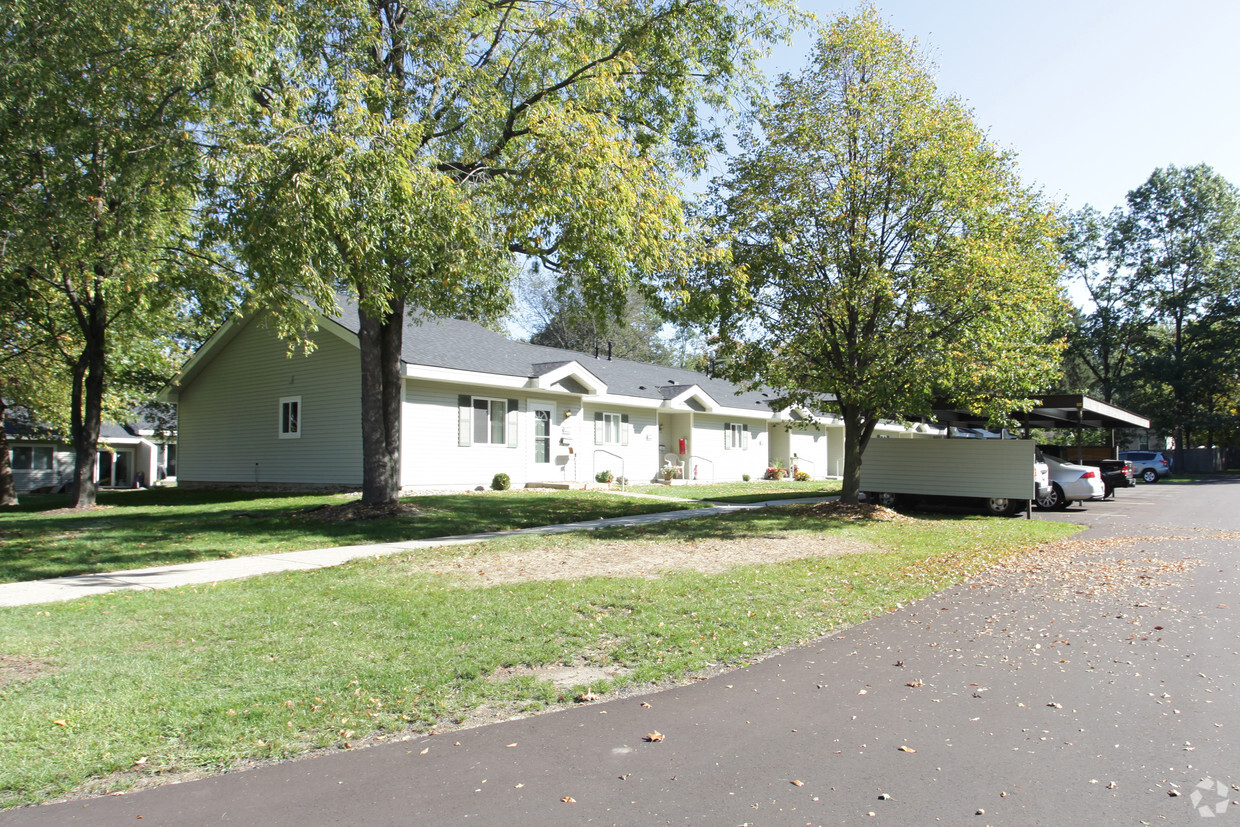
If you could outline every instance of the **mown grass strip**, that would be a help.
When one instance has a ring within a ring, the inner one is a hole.
[[[574,698],[586,686],[564,691],[531,676],[496,682],[490,676],[503,667],[574,663],[624,667],[626,676],[587,687],[600,694],[617,682],[662,682],[714,665],[744,663],[774,648],[803,642],[941,589],[1026,545],[1067,536],[1078,527],[1036,521],[933,517],[892,524],[818,521],[790,508],[605,533],[609,540],[663,534],[740,538],[778,534],[786,542],[821,531],[870,544],[876,551],[734,569],[716,576],[684,571],[653,579],[602,577],[475,588],[419,569],[425,557],[459,553],[444,549],[359,561],[333,569],[270,575],[237,582],[152,593],[117,593],[65,603],[0,610],[0,806],[13,806],[63,795],[124,789],[142,776],[217,772],[246,760],[280,759],[318,748],[340,748],[383,733],[420,732],[467,718],[482,706],[514,712],[539,710]],[[514,538],[485,546],[493,555],[538,542],[538,538]],[[597,533],[555,540],[588,545]]]
[[[839,495],[843,482],[836,480],[817,480],[803,481],[783,480],[779,481],[758,481],[667,486],[658,484],[631,486],[630,490],[634,492],[717,502],[748,503],[782,499],[806,498]]]
[[[99,508],[85,513],[44,513],[64,505],[64,497],[24,496],[20,508],[0,512],[0,583],[325,547],[419,539],[464,533],[483,532],[700,507],[695,503],[677,503],[582,491],[495,491],[405,498],[420,509],[416,514],[394,518],[331,524],[297,517],[298,513],[322,505],[342,504],[354,498],[340,495],[293,495],[192,491],[172,488],[102,493]]]

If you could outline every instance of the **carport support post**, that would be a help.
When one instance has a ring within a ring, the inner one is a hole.
[[[1078,402],[1077,408],[1078,412],[1078,423],[1076,431],[1076,439],[1078,451],[1078,464],[1083,464],[1083,447],[1082,442],[1083,420],[1083,408],[1082,403]]]

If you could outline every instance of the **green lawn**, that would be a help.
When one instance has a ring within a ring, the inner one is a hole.
[[[634,492],[717,502],[748,503],[779,499],[802,498],[839,495],[842,484],[840,480],[814,480],[803,482],[785,481],[761,481],[667,486],[659,484],[630,486],[629,490]]]
[[[642,683],[677,678],[716,664],[742,664],[777,647],[803,642],[932,593],[1027,545],[1069,535],[1078,527],[1039,521],[934,516],[898,523],[823,520],[793,508],[554,538],[519,537],[467,549],[439,549],[361,560],[343,566],[149,593],[116,593],[54,604],[0,610],[0,808],[66,795],[127,789],[143,776],[222,771],[243,761],[286,758],[317,748],[345,748],[370,735],[422,732],[467,718],[482,706],[512,714],[572,701],[585,687],[562,690],[532,676],[493,680],[497,668],[570,663],[623,667],[624,676],[588,687],[601,694],[616,683]],[[602,540],[777,537],[791,542],[804,535],[832,535],[869,544],[867,552],[733,569],[721,574],[679,572],[654,579],[607,577],[480,587],[424,571],[420,563],[453,555],[485,558],[548,542],[584,547]],[[283,514],[290,503],[277,499],[267,507]]]
[[[317,505],[346,503],[351,498],[337,495],[291,495],[193,491],[166,488],[137,491],[105,492],[99,496],[100,508],[84,513],[44,513],[64,506],[65,497],[23,495],[19,508],[0,511],[0,583],[313,548],[416,539],[699,507],[697,503],[678,503],[634,498],[599,492],[510,490],[405,498],[420,508],[416,515],[392,519],[330,524],[294,516]]]

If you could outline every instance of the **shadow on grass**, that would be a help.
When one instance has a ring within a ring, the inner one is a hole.
[[[99,497],[99,508],[81,513],[44,513],[65,506],[64,497],[32,497],[20,508],[0,513],[0,583],[332,546],[379,543],[572,522],[614,516],[626,516],[697,507],[697,503],[676,504],[586,492],[533,493],[513,492],[416,497],[403,500],[419,507],[417,513],[388,519],[335,523],[307,519],[299,513],[324,504],[340,504],[346,498],[328,495],[185,491],[174,489],[154,489],[146,491],[106,492]]]

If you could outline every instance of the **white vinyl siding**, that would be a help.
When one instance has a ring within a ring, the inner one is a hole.
[[[1030,440],[964,439],[872,439],[866,448],[860,482],[862,490],[897,493],[913,493],[977,497],[1004,497],[1016,499],[1031,499],[1034,494],[1034,478],[1035,444]]]
[[[317,348],[308,355],[287,356],[287,347],[271,329],[252,319],[180,392],[178,431],[177,475],[181,484],[227,482],[248,484],[291,483],[334,485],[361,485],[362,472],[359,349],[327,332],[316,333]],[[297,427],[300,439],[281,438],[280,423],[272,423],[281,410],[280,400],[300,399]]]
[[[508,474],[514,487],[521,487],[530,477],[529,467],[533,465],[533,446],[519,437],[529,405],[521,399],[500,397],[485,388],[406,380],[402,427],[402,486],[489,487],[496,472]]]
[[[39,488],[50,486],[55,487],[71,480],[74,460],[74,454],[68,446],[44,446],[14,445],[10,443],[10,461],[15,490],[20,494]]]
[[[686,457],[686,477],[696,479],[702,482],[717,481],[738,481],[747,473],[754,479],[760,479],[767,463],[766,421],[756,420],[746,423],[713,415],[697,414],[693,420],[692,457]],[[741,447],[733,448],[733,439],[738,439]],[[676,450],[674,445],[669,450]]]
[[[655,410],[643,409],[618,410],[614,407],[597,410],[590,408],[587,403],[585,413],[586,439],[580,448],[582,464],[577,478],[590,482],[599,471],[611,470],[616,476],[625,475],[631,483],[643,483],[656,479],[660,464],[657,416]]]

